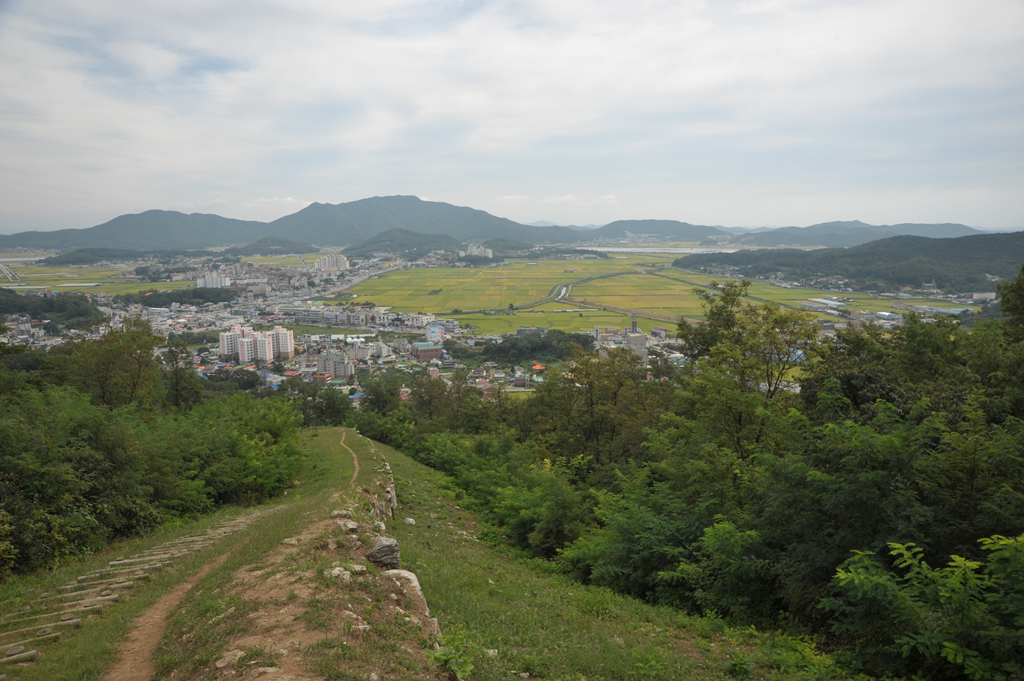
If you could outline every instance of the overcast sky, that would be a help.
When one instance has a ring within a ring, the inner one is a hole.
[[[648,1],[558,0],[507,2],[260,0],[0,0],[0,232],[92,226],[121,214],[159,208],[267,221],[317,202],[339,203],[372,196],[402,194],[474,207],[523,222],[603,223],[622,218],[662,218],[721,225],[804,225],[838,219],[873,222],[960,222],[981,227],[1024,226],[1024,0]]]

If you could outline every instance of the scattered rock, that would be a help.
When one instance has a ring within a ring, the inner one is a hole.
[[[437,519],[437,514],[435,513],[430,513],[429,516],[432,519]]]
[[[324,571],[324,576],[329,578],[336,579],[346,582],[351,581],[351,573],[341,567],[336,567],[332,569]]]
[[[386,525],[382,522],[378,521],[374,523],[373,528],[374,531],[383,534],[386,530]]]
[[[281,544],[292,546],[298,546],[299,543],[297,538],[291,537],[292,538],[287,538],[281,541]]]
[[[415,525],[416,523],[415,519],[411,518],[404,518],[402,523],[409,525]]]
[[[276,667],[258,667],[254,672],[253,676],[259,676],[263,675],[276,674],[280,672],[280,668]]]
[[[371,672],[368,678],[368,681],[379,681],[379,676],[375,673]]]
[[[338,548],[338,543],[335,538],[331,537],[332,538],[328,538],[327,543],[328,550],[333,551]]]
[[[359,523],[349,520],[337,521],[337,525],[343,532],[348,533],[355,533],[359,531]]]
[[[348,564],[343,566],[352,573],[361,574],[366,572],[366,566],[358,564]]]
[[[233,613],[235,610],[234,606],[223,613],[211,619],[207,624],[213,624]]]
[[[366,555],[366,559],[372,563],[384,567],[392,569],[396,569],[400,568],[400,550],[396,539],[388,537],[377,537],[371,549]]]
[[[368,632],[371,628],[369,625],[358,625],[353,627],[353,630],[362,633]]]
[[[233,664],[244,656],[244,651],[235,649],[229,652],[215,662],[215,668],[221,669]]]
[[[486,649],[485,651],[488,656],[493,658],[497,656],[499,650],[495,649]]]

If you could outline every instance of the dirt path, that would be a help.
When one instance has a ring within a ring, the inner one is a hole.
[[[166,594],[133,621],[131,630],[122,644],[117,658],[107,669],[101,678],[105,681],[149,681],[155,672],[155,665],[153,654],[165,631],[169,615],[196,583],[225,561],[232,552],[228,551],[205,565],[193,576]]]
[[[359,459],[355,452],[347,445],[345,443],[345,437],[347,432],[343,430],[340,444],[352,454],[354,465],[354,472],[350,481],[350,487],[354,489],[356,486],[356,481],[359,475],[360,471]]]

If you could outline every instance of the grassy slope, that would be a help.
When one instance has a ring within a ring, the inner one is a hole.
[[[488,544],[456,535],[459,530],[474,536],[481,527],[474,513],[459,508],[445,476],[417,463],[393,449],[379,445],[396,476],[400,517],[413,517],[415,525],[393,523],[393,533],[401,544],[403,567],[417,573],[434,616],[439,618],[443,632],[464,630],[478,649],[473,679],[504,679],[513,671],[551,679],[611,679],[634,680],[748,678],[779,679],[842,678],[831,659],[818,654],[807,644],[782,636],[728,628],[721,620],[692,617],[668,608],[653,607],[599,588],[577,584],[543,569],[544,564],[515,557]],[[482,652],[488,649],[498,651],[494,658]]]
[[[128,600],[106,610],[100,620],[88,623],[80,629],[65,631],[61,644],[47,647],[36,664],[18,670],[18,678],[27,681],[53,681],[97,679],[116,654],[115,645],[129,630],[132,619],[180,582],[195,574],[202,565],[230,550],[234,550],[230,558],[201,582],[197,590],[222,579],[239,566],[251,562],[308,523],[310,510],[321,511],[328,506],[328,494],[343,484],[346,488],[353,471],[352,457],[336,446],[337,437],[330,437],[330,428],[308,442],[309,466],[304,476],[305,484],[269,506],[284,506],[280,510],[212,546],[178,561],[173,567],[154,573],[152,582],[140,582]],[[11,612],[42,591],[51,591],[88,571],[101,568],[117,556],[132,555],[174,538],[199,532],[219,521],[245,513],[252,509],[229,508],[199,521],[166,527],[147,537],[117,544],[85,561],[69,565],[53,572],[12,579],[0,586],[0,612]]]
[[[454,534],[459,530],[475,536],[480,526],[474,513],[459,508],[446,477],[381,444],[350,434],[346,442],[361,456],[360,485],[367,486],[373,474],[372,446],[389,460],[398,482],[399,518],[413,517],[417,525],[392,522],[389,530],[401,543],[403,568],[417,572],[434,616],[439,618],[443,632],[465,631],[474,648],[476,667],[470,679],[506,679],[513,670],[552,680],[613,679],[630,680],[760,678],[769,679],[842,678],[830,659],[817,654],[808,645],[780,636],[728,628],[721,620],[697,618],[666,608],[655,608],[601,589],[573,583],[543,569],[543,564],[514,557],[504,550]],[[183,632],[200,631],[212,615],[229,607],[221,590],[238,568],[256,563],[286,537],[294,535],[313,520],[323,518],[337,503],[330,495],[347,487],[353,471],[351,455],[338,446],[338,429],[322,429],[306,441],[311,454],[303,485],[275,504],[283,508],[248,528],[182,561],[134,591],[130,599],[108,610],[101,619],[65,633],[63,643],[47,648],[37,664],[17,670],[20,680],[99,679],[134,617],[212,558],[234,549],[227,561],[200,581],[177,610],[159,651],[159,676],[178,670],[188,676],[207,676],[207,665],[223,652],[221,640],[196,638],[186,647],[177,644]],[[227,509],[200,522],[165,528],[150,537],[120,544],[86,561],[45,574],[12,580],[0,587],[0,605],[6,613],[43,590],[50,590],[119,555],[132,554],[181,535],[194,533],[243,509]],[[348,678],[347,671],[338,670],[327,678]],[[493,658],[483,652],[486,648],[498,651]]]

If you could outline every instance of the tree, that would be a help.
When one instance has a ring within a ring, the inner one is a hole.
[[[135,319],[126,321],[122,328],[113,330],[97,340],[83,340],[65,344],[51,369],[51,375],[58,383],[69,383],[90,396],[94,402],[114,409],[134,402],[148,407],[157,396],[160,386],[160,373],[153,353],[160,340],[152,331],[148,321]]]
[[[1007,317],[1006,324],[1014,340],[1024,340],[1024,264],[1020,272],[1012,282],[999,282],[997,291],[1000,298],[1000,309],[1003,316]]]
[[[167,400],[172,407],[189,409],[202,401],[202,380],[193,368],[191,359],[192,354],[186,342],[179,338],[169,342],[164,357],[167,370],[165,375],[167,380]]]
[[[718,290],[718,294],[703,288],[696,288],[692,290],[700,299],[704,314],[704,323],[694,325],[681,316],[677,326],[678,336],[683,342],[683,353],[691,362],[707,355],[720,342],[722,335],[735,327],[738,315],[742,307],[742,298],[746,295],[750,285],[750,281],[729,282],[723,285],[713,281],[709,288]]]

